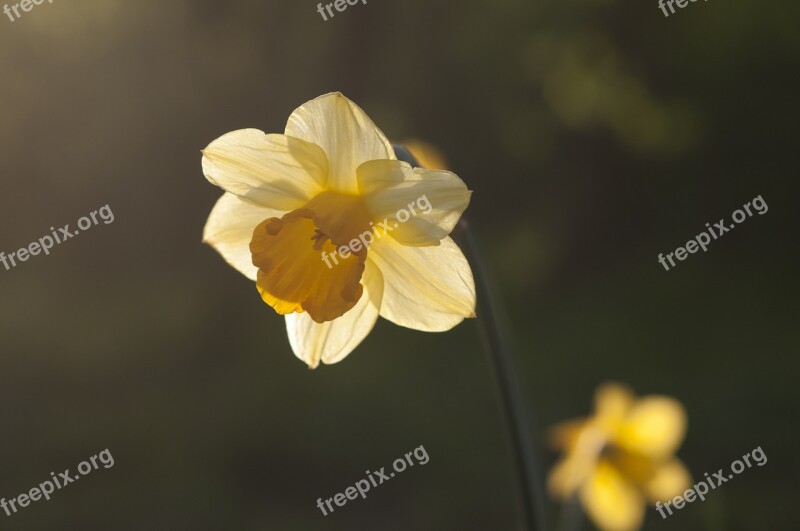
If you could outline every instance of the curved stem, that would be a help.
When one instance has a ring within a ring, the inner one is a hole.
[[[526,525],[524,529],[544,531],[545,525],[541,484],[537,481],[539,469],[535,458],[536,446],[531,436],[530,421],[516,373],[508,339],[509,335],[505,329],[503,315],[493,296],[494,290],[482,259],[478,243],[466,220],[462,218],[459,224],[467,253],[471,260],[475,277],[478,300],[477,322],[495,377],[502,407],[504,411],[517,466],[521,493],[521,501]]]
[[[539,470],[535,458],[536,447],[531,437],[530,422],[514,367],[508,339],[509,335],[502,324],[506,322],[501,313],[500,306],[493,298],[493,286],[484,265],[477,240],[470,230],[467,221],[463,217],[453,235],[463,242],[463,246],[472,264],[477,292],[477,305],[476,320],[494,373],[502,408],[504,412],[519,475],[520,495],[525,529],[529,531],[545,531],[544,506],[541,486],[537,479]],[[421,166],[413,155],[403,146],[395,145],[394,149],[399,160],[405,161],[416,167]]]

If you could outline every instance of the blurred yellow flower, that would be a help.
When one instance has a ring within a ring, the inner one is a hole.
[[[598,528],[604,531],[629,531],[639,529],[644,518],[646,499],[652,502],[671,498],[683,492],[691,483],[690,475],[680,461],[673,456],[685,436],[686,426],[686,414],[681,404],[671,397],[652,395],[636,399],[630,389],[618,384],[605,384],[597,390],[595,398],[595,413],[592,417],[564,422],[551,429],[551,444],[565,454],[551,471],[547,487],[553,496],[565,499],[577,494],[588,515]]]
[[[436,146],[418,139],[410,138],[402,142],[402,145],[412,153],[422,167],[427,168],[447,169],[448,165],[443,153]]]
[[[203,152],[202,164],[206,179],[226,191],[210,214],[204,230],[204,241],[214,247],[226,261],[256,283],[263,300],[285,317],[289,339],[294,354],[313,368],[321,362],[330,364],[342,360],[370,333],[379,315],[399,325],[423,331],[447,331],[475,312],[475,291],[472,272],[462,252],[449,236],[469,202],[471,193],[457,175],[443,170],[415,168],[397,159],[391,144],[363,111],[340,93],[330,93],[303,104],[290,115],[283,135],[248,129],[229,132],[211,143]],[[334,267],[324,258],[347,246],[351,252],[340,254]],[[410,216],[409,211],[425,197],[426,210]],[[372,233],[368,244],[362,236]]]

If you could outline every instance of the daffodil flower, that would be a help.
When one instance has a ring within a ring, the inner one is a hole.
[[[475,314],[475,287],[469,263],[449,235],[468,205],[471,193],[459,177],[449,171],[417,168],[398,160],[390,142],[359,107],[339,93],[330,93],[303,104],[290,115],[284,134],[268,134],[256,129],[232,131],[212,142],[203,152],[202,165],[206,179],[226,191],[213,208],[204,230],[204,241],[214,247],[230,265],[255,282],[263,300],[285,318],[290,344],[296,356],[313,368],[321,362],[329,364],[340,361],[368,336],[379,315],[398,325],[428,332],[446,331]],[[431,210],[400,222],[394,215],[425,195]],[[321,257],[349,245],[354,251],[331,268]],[[364,231],[373,231],[375,237],[369,246],[353,245]]]
[[[683,464],[673,456],[683,439],[686,431],[686,414],[680,403],[670,397],[653,395],[636,399],[630,390],[618,384],[606,384],[598,389],[595,399],[595,412],[592,417],[566,422],[555,427],[551,433],[553,445],[565,451],[565,456],[551,471],[548,487],[552,495],[567,499],[577,494],[587,513],[597,527],[605,531],[632,531],[640,528],[644,518],[646,499],[652,502],[668,499],[682,493],[691,483],[691,479]]]

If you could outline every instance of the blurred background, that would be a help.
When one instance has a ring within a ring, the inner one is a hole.
[[[689,411],[689,433],[678,455],[699,479],[760,445],[769,459],[664,521],[648,506],[645,529],[718,530],[798,529],[798,318],[796,145],[800,6],[795,2],[696,2],[666,19],[655,1],[387,0],[358,4],[324,22],[312,0],[124,2],[120,0],[57,0],[35,7],[15,22],[0,17],[0,250],[9,253],[108,203],[117,217],[0,276],[0,497],[11,498],[108,447],[117,462],[8,517],[0,512],[0,529],[45,530],[513,530],[518,519],[516,473],[490,368],[471,320],[444,334],[423,334],[381,321],[364,343],[341,363],[311,371],[291,353],[282,319],[261,302],[255,287],[200,241],[204,221],[221,192],[202,177],[199,151],[224,132],[249,127],[281,133],[291,111],[316,95],[339,90],[359,104],[392,140],[417,138],[435,145],[475,193],[467,215],[482,242],[517,341],[517,367],[540,444],[548,425],[590,412],[594,390],[602,381],[622,381],[641,393],[675,396]],[[315,499],[329,497],[422,444],[431,458],[324,518]],[[668,272],[656,261],[759,194],[770,207]],[[548,501],[549,529],[556,524],[559,505]],[[539,448],[546,469],[558,456]]]

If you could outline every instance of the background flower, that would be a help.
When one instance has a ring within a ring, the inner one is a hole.
[[[595,399],[595,412],[591,417],[565,422],[551,429],[551,443],[564,452],[564,456],[551,471],[548,484],[551,494],[564,499],[577,495],[594,523],[603,531],[632,531],[640,528],[645,517],[646,503],[667,500],[684,492],[691,479],[683,464],[673,456],[683,439],[686,431],[686,414],[681,404],[670,397],[652,395],[636,399],[630,390],[618,384],[605,384],[598,389]]]

